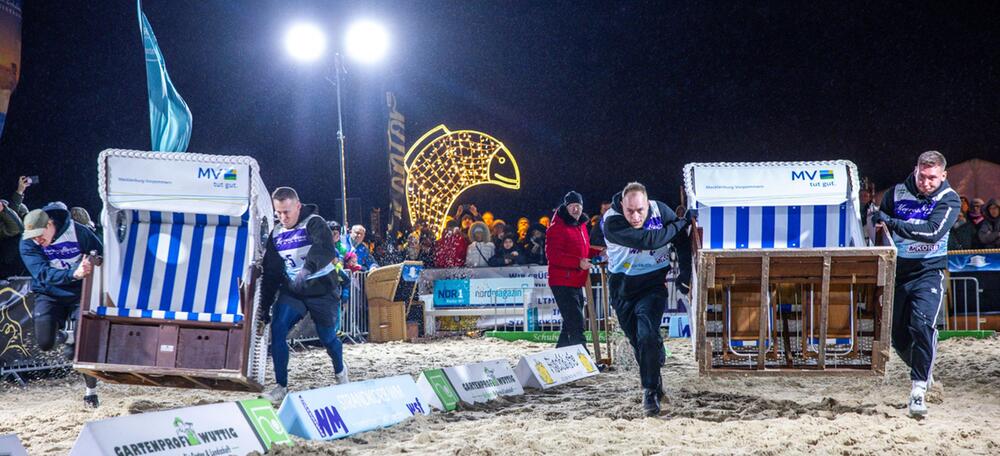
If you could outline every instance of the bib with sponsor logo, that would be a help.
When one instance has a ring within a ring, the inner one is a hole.
[[[949,188],[930,199],[921,199],[914,195],[907,189],[905,184],[896,184],[894,191],[894,210],[896,217],[910,223],[921,225],[926,223],[935,207],[939,204],[942,197],[953,190]],[[893,232],[893,239],[896,245],[899,257],[912,259],[921,259],[939,257],[947,255],[947,246],[950,235],[950,230],[946,230],[944,236],[935,243],[929,243],[904,238]]]
[[[301,221],[292,228],[286,228],[279,223],[274,229],[273,236],[273,242],[278,253],[284,261],[285,265],[285,272],[290,278],[294,278],[304,265],[309,251],[312,245],[307,228],[309,220],[317,216],[313,214]]]
[[[70,269],[76,266],[81,259],[82,255],[78,242],[75,227],[70,220],[66,222],[72,224],[56,239],[49,245],[43,248],[43,250],[49,261],[51,267],[62,270]]]
[[[628,248],[606,240],[609,270],[612,273],[623,273],[629,276],[641,275],[668,267],[670,263],[670,244],[654,250],[642,250]],[[659,230],[664,228],[658,204],[652,203],[650,209],[651,213],[642,229],[647,230]],[[609,209],[605,215],[605,219],[612,215],[620,215],[613,209]]]

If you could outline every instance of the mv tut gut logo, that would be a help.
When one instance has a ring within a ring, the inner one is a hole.
[[[197,178],[213,181],[213,187],[218,188],[232,189],[237,187],[237,172],[236,168],[217,167],[198,167]]]
[[[832,187],[835,183],[834,174],[832,170],[806,170],[794,171],[791,172],[791,181],[797,181],[799,180],[808,182],[810,187],[822,188],[827,187]]]

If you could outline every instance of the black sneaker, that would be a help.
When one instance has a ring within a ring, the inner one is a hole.
[[[88,395],[85,395],[83,399],[86,406],[93,408],[98,408],[100,404],[97,394],[92,394]]]
[[[659,415],[661,410],[659,400],[659,395],[656,389],[647,388],[643,390],[643,410],[646,416],[650,417]]]

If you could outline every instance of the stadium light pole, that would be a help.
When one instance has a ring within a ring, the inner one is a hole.
[[[345,51],[350,58],[364,64],[373,64],[381,60],[388,51],[389,37],[385,28],[378,23],[368,20],[361,20],[352,24],[347,28],[343,42]],[[322,30],[316,24],[300,23],[290,27],[285,36],[285,48],[293,58],[302,62],[311,62],[321,59],[326,48],[326,38]],[[338,128],[337,135],[340,158],[342,213],[342,230],[348,231],[346,184],[346,169],[341,96],[341,75],[346,73],[340,52],[334,52],[334,79],[324,78],[335,87],[336,93],[337,119]]]

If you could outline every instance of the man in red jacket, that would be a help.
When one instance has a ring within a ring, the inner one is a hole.
[[[548,259],[548,282],[563,320],[562,329],[559,336],[556,347],[586,344],[584,333],[584,295],[583,290],[591,264],[589,260],[600,252],[590,248],[589,234],[587,228],[588,216],[583,213],[582,196],[573,190],[565,195],[563,204],[557,209],[546,232],[545,254]]]

